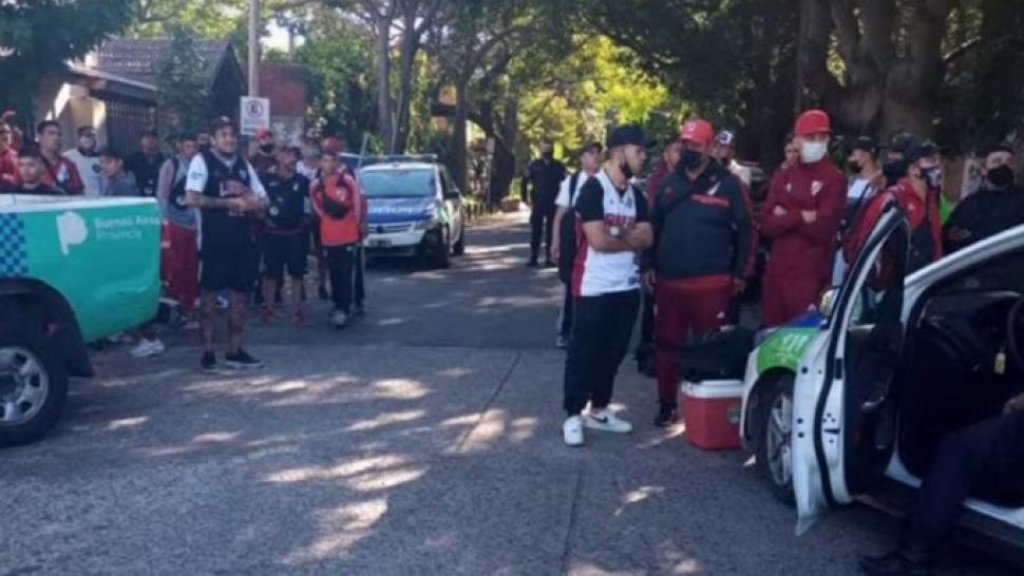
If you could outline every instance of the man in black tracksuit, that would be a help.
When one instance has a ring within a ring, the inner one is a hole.
[[[1024,192],[1015,186],[1014,155],[1012,149],[1001,147],[991,151],[986,160],[986,177],[981,189],[960,202],[946,223],[943,233],[943,242],[946,255],[1016,226],[1024,223]]]
[[[541,144],[542,157],[532,162],[527,169],[521,183],[521,197],[531,205],[531,257],[527,265],[535,268],[538,264],[542,233],[546,252],[545,267],[551,267],[556,265],[551,256],[552,240],[557,198],[561,184],[566,175],[566,166],[553,158],[554,149],[551,140],[545,139]]]
[[[646,282],[654,286],[656,365],[660,410],[654,425],[662,427],[674,422],[681,374],[680,355],[691,333],[698,335],[712,331],[729,323],[732,301],[743,289],[752,264],[753,229],[750,205],[739,179],[709,155],[714,133],[712,126],[702,119],[686,122],[681,131],[683,152],[677,168],[655,191],[651,220],[655,236]]]

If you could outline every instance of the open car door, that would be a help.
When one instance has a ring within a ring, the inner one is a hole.
[[[883,473],[892,455],[895,442],[895,412],[893,384],[899,370],[905,332],[901,315],[910,236],[907,220],[892,202],[884,211],[835,298],[827,323],[801,361],[794,388],[793,455],[793,483],[798,511],[797,534],[805,532],[827,506],[850,503],[855,495],[865,492]]]

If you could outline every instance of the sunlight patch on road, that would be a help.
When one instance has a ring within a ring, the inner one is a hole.
[[[345,429],[346,432],[363,432],[375,430],[396,424],[414,421],[423,418],[427,413],[423,410],[410,410],[410,411],[386,413],[371,419],[363,420],[352,425]]]
[[[469,454],[482,452],[490,449],[505,433],[507,412],[503,410],[492,409],[485,412],[467,438],[456,447],[455,453],[462,454]]]
[[[125,418],[114,420],[109,422],[106,428],[109,431],[115,431],[133,428],[137,428],[143,425],[149,420],[149,416],[143,416],[139,417]]]
[[[332,560],[349,556],[353,547],[361,540],[373,533],[375,525],[384,517],[388,510],[388,504],[386,498],[377,498],[347,505],[317,513],[320,535],[314,543],[292,553],[284,560],[284,564],[294,567],[310,562]]]
[[[378,397],[382,398],[404,400],[411,400],[422,399],[428,395],[429,389],[421,383],[417,381],[409,379],[385,379],[376,381],[371,386],[376,392]]]

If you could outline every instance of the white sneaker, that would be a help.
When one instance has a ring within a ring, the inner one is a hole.
[[[150,340],[143,338],[128,352],[135,358],[144,358],[160,354],[165,351],[165,347],[159,339]]]
[[[583,418],[578,415],[567,418],[563,425],[563,436],[565,444],[569,446],[582,446],[584,442]]]
[[[348,323],[348,315],[343,311],[338,310],[333,313],[331,317],[331,322],[335,328],[344,328]]]
[[[619,418],[609,410],[605,409],[597,412],[592,412],[588,414],[585,420],[586,427],[591,429],[623,434],[631,433],[634,427],[628,422]]]

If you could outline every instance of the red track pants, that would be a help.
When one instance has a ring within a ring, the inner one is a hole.
[[[681,354],[691,332],[698,335],[717,329],[729,323],[729,309],[733,296],[733,279],[729,276],[712,276],[708,277],[680,280],[658,279],[655,285],[655,323],[656,361],[659,402],[663,405],[676,406],[681,374]]]
[[[814,276],[799,277],[789,276],[776,276],[766,273],[762,282],[762,305],[763,325],[766,329],[783,325],[811,310],[820,296],[825,283]]]
[[[167,267],[168,295],[178,301],[183,312],[190,314],[195,311],[195,305],[199,290],[198,282],[199,266],[199,258],[196,230],[170,225],[168,230],[170,243]]]

